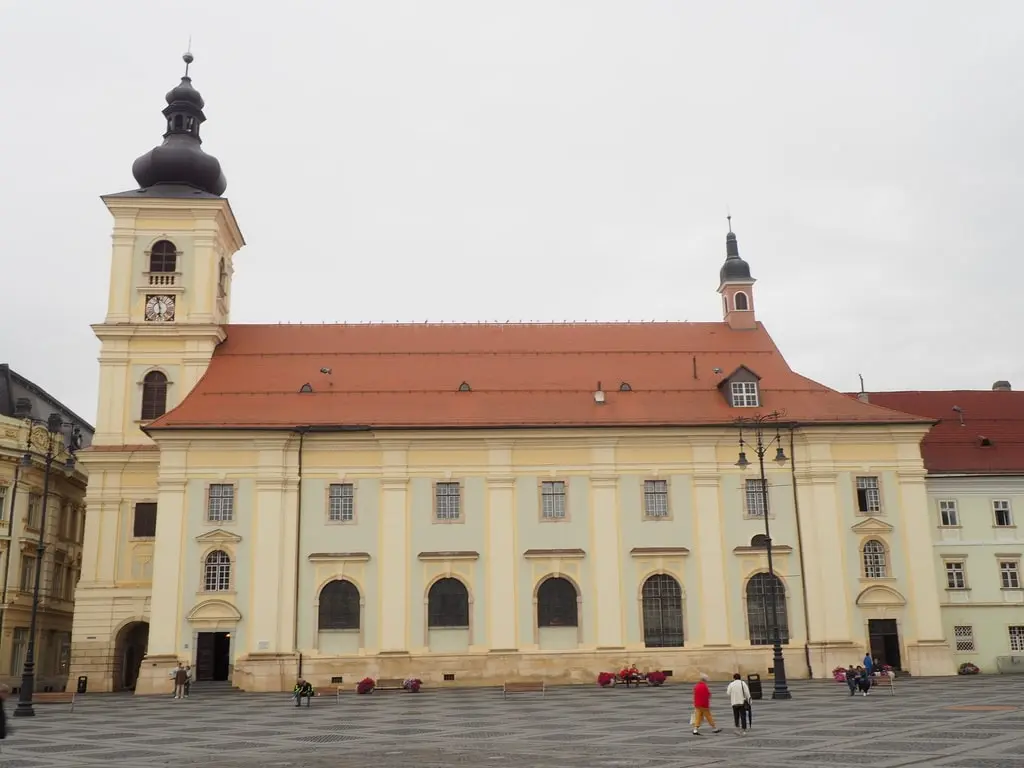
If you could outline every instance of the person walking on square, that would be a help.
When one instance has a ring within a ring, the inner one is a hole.
[[[857,672],[851,664],[845,672],[845,677],[850,693],[851,697],[855,695],[858,684],[857,680],[858,676]]]
[[[733,678],[726,690],[733,711],[735,728],[745,735],[748,725],[747,715],[750,704],[751,694],[748,686],[739,673],[734,673]]]
[[[185,668],[186,674],[186,678],[184,690],[184,696],[187,698],[190,694],[190,688],[193,681],[193,675],[191,665],[186,665]]]
[[[693,693],[694,708],[693,735],[701,735],[699,729],[704,720],[712,727],[712,733],[718,733],[722,730],[717,727],[710,710],[711,693],[707,683],[709,679],[708,675],[701,673],[699,682],[694,686]]]
[[[185,694],[185,688],[188,677],[188,673],[180,663],[179,664],[175,671],[174,676],[175,691],[174,698],[177,699],[183,699]]]

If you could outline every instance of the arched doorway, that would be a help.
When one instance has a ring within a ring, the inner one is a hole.
[[[148,646],[149,624],[141,621],[131,623],[122,628],[118,635],[115,652],[114,690],[134,690],[139,674],[142,661],[146,654]]]

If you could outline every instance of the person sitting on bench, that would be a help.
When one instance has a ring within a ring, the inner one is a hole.
[[[296,702],[296,707],[300,707],[302,698],[306,698],[308,708],[310,706],[312,697],[316,695],[313,686],[307,681],[300,677],[297,681],[293,690],[293,697]]]

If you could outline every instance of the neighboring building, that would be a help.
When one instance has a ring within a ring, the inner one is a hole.
[[[592,682],[598,672],[629,662],[672,670],[677,677],[767,670],[771,660],[768,599],[776,589],[792,677],[823,676],[862,657],[871,631],[889,633],[888,660],[921,675],[953,672],[930,561],[929,520],[920,447],[931,421],[855,401],[792,372],[755,314],[754,282],[731,231],[720,276],[723,323],[586,324],[230,325],[229,315],[235,255],[243,244],[218,163],[198,147],[203,102],[187,77],[168,96],[166,141],[132,168],[141,189],[102,198],[115,219],[110,300],[106,321],[93,327],[102,343],[99,414],[95,446],[83,456],[90,470],[87,549],[74,628],[72,675],[90,674],[90,691],[135,686],[138,693],[166,692],[168,670],[180,659],[195,663],[198,679],[228,679],[248,690],[288,690],[299,672],[319,686],[338,678],[418,676],[432,685],[493,683],[523,677]],[[756,470],[739,470],[737,418],[785,409],[780,446],[796,461],[768,467],[770,511],[763,506]],[[766,511],[772,524],[777,580],[769,579],[763,534]]]
[[[45,457],[49,440],[45,424],[38,423],[30,430],[31,420],[45,422],[52,413],[60,414],[65,435],[56,442],[56,460],[51,467],[37,625],[36,690],[62,689],[68,679],[74,595],[82,564],[82,546],[85,523],[86,474],[77,462],[71,471],[65,465],[68,454],[63,441],[76,427],[86,446],[92,438],[92,427],[57,400],[4,364],[0,366],[0,568],[0,681],[18,690],[27,650],[44,492]],[[20,466],[26,452],[32,457],[30,466]]]
[[[934,419],[938,422],[924,440],[922,448],[926,469],[935,567],[941,590],[945,634],[954,650],[956,665],[971,661],[985,672],[1024,672],[1024,535],[1019,527],[1024,510],[1024,392],[1013,392],[1009,383],[1001,380],[988,391],[926,391],[869,393],[869,402]]]

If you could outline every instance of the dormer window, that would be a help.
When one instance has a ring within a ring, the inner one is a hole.
[[[732,407],[759,407],[759,400],[758,383],[755,381],[732,381],[730,384],[730,398]]]

